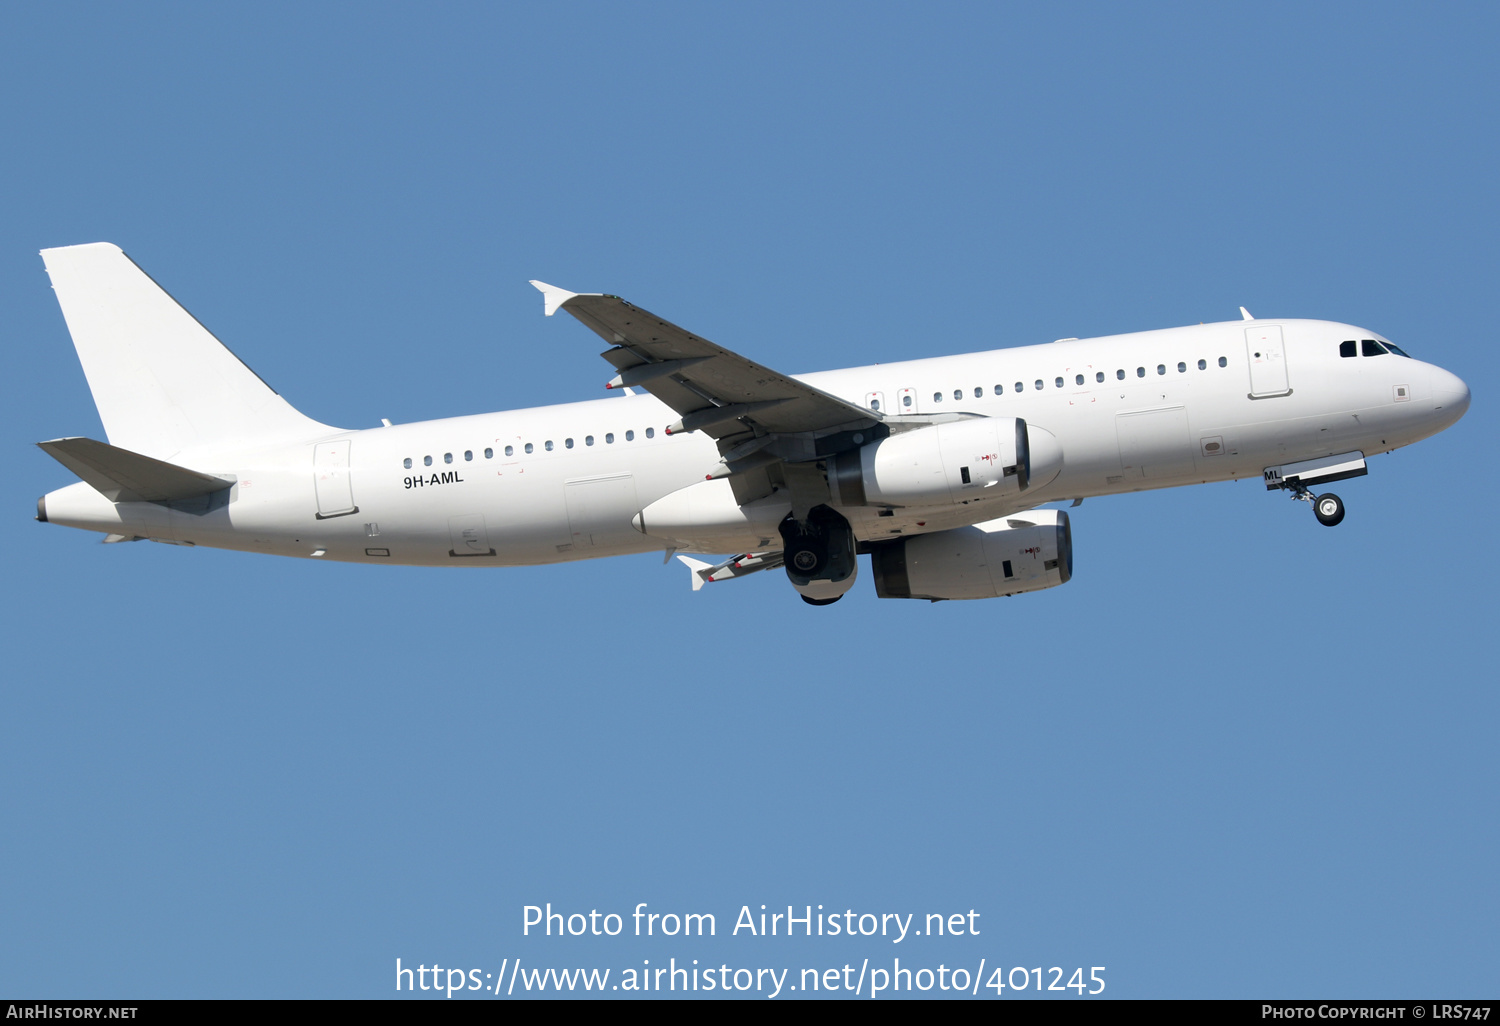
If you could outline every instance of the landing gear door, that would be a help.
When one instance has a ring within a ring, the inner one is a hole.
[[[1290,395],[1290,390],[1282,329],[1279,325],[1269,325],[1264,327],[1252,327],[1245,329],[1247,357],[1250,369],[1251,398],[1258,399]]]

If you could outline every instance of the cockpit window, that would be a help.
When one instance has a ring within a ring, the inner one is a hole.
[[[1388,355],[1388,350],[1377,341],[1369,339],[1361,340],[1361,348],[1362,356],[1368,357],[1382,355]]]
[[[1352,358],[1357,356],[1357,342],[1354,340],[1347,340],[1340,343],[1340,348],[1339,350],[1341,358]]]
[[[1410,358],[1408,354],[1394,344],[1385,341],[1384,345],[1392,354],[1407,358]]]

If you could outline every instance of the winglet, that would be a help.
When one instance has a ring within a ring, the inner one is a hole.
[[[1244,306],[1240,306],[1239,309],[1242,315],[1242,319],[1245,321],[1253,321],[1254,317],[1250,313]]]
[[[706,580],[701,571],[713,569],[712,564],[698,560],[679,554],[676,558],[687,566],[691,572],[692,591],[696,592],[701,589]]]
[[[544,294],[544,311],[546,316],[551,316],[570,299],[574,298],[577,294],[537,280],[530,280],[530,284]]]

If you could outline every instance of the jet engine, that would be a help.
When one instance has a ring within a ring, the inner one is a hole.
[[[934,425],[894,435],[841,454],[829,463],[829,480],[840,506],[930,506],[996,497],[1012,497],[1050,482],[1062,469],[1063,453],[1054,435],[1019,418],[998,417],[969,419]]]
[[[883,598],[913,598],[934,600],[991,598],[1041,590],[1068,582],[1072,573],[1072,552],[1069,519],[1064,511],[1034,510],[962,528],[911,536],[873,549],[872,564],[877,594]]]

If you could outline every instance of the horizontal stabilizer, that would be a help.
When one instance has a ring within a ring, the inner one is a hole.
[[[234,482],[165,462],[88,438],[74,437],[36,443],[39,447],[112,502],[144,501],[166,505],[189,504],[228,489]]]

